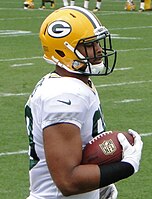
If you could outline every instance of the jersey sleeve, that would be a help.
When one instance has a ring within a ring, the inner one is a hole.
[[[86,98],[84,98],[81,96],[73,95],[75,94],[64,93],[64,94],[56,96],[50,99],[49,98],[44,100],[43,100],[42,122],[42,129],[46,128],[48,126],[60,123],[69,123],[77,125],[80,129],[86,118],[85,117],[89,108],[89,103]]]

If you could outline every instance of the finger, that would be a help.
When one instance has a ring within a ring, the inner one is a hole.
[[[121,133],[118,134],[118,139],[123,148],[124,149],[125,149],[129,147],[131,147],[131,146],[126,137]]]
[[[141,136],[135,131],[131,129],[128,130],[128,131],[132,136],[133,134],[134,140],[134,146],[137,145],[138,145],[138,148],[141,148],[143,144],[141,138]]]
[[[139,134],[135,131],[131,129],[128,129],[128,133],[132,135],[134,137],[138,136]]]

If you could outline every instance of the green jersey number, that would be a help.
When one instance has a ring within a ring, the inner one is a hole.
[[[36,153],[35,148],[35,144],[33,140],[33,133],[32,135],[33,127],[33,119],[30,107],[27,105],[26,104],[25,111],[25,116],[27,128],[28,135],[29,139],[30,155],[30,160],[29,169],[31,169],[38,163],[39,159]]]
[[[92,137],[94,137],[101,133],[105,131],[106,128],[103,116],[103,114],[100,108],[95,112],[93,119],[93,126],[92,133]],[[99,132],[98,126],[101,125],[103,129],[101,130],[103,131]]]

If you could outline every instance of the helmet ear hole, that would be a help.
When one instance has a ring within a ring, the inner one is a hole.
[[[55,50],[58,55],[62,57],[66,56],[65,55],[65,53],[64,52],[59,50]]]

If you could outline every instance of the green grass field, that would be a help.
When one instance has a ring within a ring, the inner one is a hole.
[[[152,42],[152,12],[148,12],[138,13],[139,2],[135,1],[138,9],[134,12],[127,12],[123,10],[125,2],[124,0],[117,1],[111,0],[105,0],[102,4],[102,11],[98,12],[97,15],[105,26],[109,29],[112,35],[114,48],[118,50],[118,57],[116,69],[113,74],[107,77],[94,77],[93,79],[98,89],[103,108],[108,130],[113,130],[126,131],[130,128],[134,129],[143,135],[144,146],[140,172],[132,177],[117,183],[117,187],[119,192],[119,199],[151,199],[152,161],[151,145],[152,141]],[[0,137],[0,165],[1,169],[0,174],[0,198],[5,199],[25,199],[28,194],[28,189],[29,185],[28,178],[28,158],[26,153],[28,146],[24,121],[24,105],[36,82],[45,74],[54,69],[42,60],[43,55],[38,35],[40,26],[45,17],[53,11],[48,9],[43,11],[37,9],[40,5],[42,1],[36,1],[35,4],[36,9],[32,10],[23,10],[23,1],[9,0],[7,1],[2,1],[0,5]],[[95,8],[95,1],[90,1],[90,9]],[[56,8],[62,7],[62,1],[57,1]],[[83,1],[77,0],[76,5],[83,6]]]

